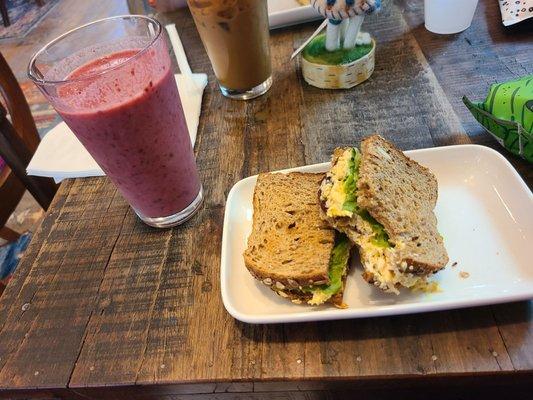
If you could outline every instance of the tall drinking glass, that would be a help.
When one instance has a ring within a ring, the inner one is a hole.
[[[187,0],[188,5],[220,86],[223,95],[230,98],[242,100],[252,99],[267,92],[272,85],[267,0]]]
[[[156,20],[143,16],[120,16],[99,20],[69,31],[46,45],[33,56],[28,67],[28,75],[39,88],[143,221],[149,225],[157,227],[167,227],[180,224],[192,216],[200,206],[203,196],[193,151],[167,48],[160,24]]]

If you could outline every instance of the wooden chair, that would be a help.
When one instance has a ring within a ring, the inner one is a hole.
[[[35,123],[31,114],[29,106],[17,81],[2,54],[0,52],[0,92],[7,106],[11,120],[7,119],[7,110],[0,103],[0,155],[7,164],[0,172],[0,237],[9,241],[16,240],[20,234],[4,226],[6,222],[15,209],[27,189],[43,208],[47,209],[57,189],[52,179],[45,178],[31,177],[26,174],[26,168],[40,141]]]

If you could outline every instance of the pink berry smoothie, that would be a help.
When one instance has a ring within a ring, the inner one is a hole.
[[[193,202],[200,190],[201,186],[181,102],[168,56],[159,58],[156,49],[141,51],[133,49],[117,52],[94,60],[74,70],[67,78],[71,81],[59,89],[57,94],[62,104],[58,111],[68,125],[134,209],[146,217],[164,217],[180,212]]]

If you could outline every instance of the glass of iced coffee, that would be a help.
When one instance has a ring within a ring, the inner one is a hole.
[[[221,90],[224,96],[235,99],[244,100],[255,98],[265,93],[272,85],[269,39],[267,0],[187,0],[197,28],[212,65]]]

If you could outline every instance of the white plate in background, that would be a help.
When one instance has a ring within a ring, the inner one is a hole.
[[[254,279],[245,267],[242,255],[246,247],[247,238],[251,231],[253,211],[252,198],[257,176],[246,178],[235,184],[228,195],[225,212],[221,261],[221,293],[226,310],[236,319],[250,323],[279,323],[341,319],[416,313],[515,301],[533,298],[533,265],[531,249],[533,245],[533,194],[511,165],[501,154],[487,147],[475,145],[462,145],[407,151],[407,155],[431,169],[439,182],[439,197],[435,211],[438,218],[438,228],[444,238],[450,261],[446,268],[434,276],[443,291],[431,294],[403,292],[398,296],[382,292],[362,280],[360,263],[353,265],[347,279],[344,300],[348,305],[348,309],[338,309],[329,305],[318,306],[296,305],[278,296],[262,283]],[[329,162],[281,171],[323,172],[329,168]]]
[[[305,6],[300,5],[296,0],[268,0],[269,24],[271,29],[274,29],[320,19],[324,18],[309,5]]]
[[[269,25],[271,29],[274,29],[320,19],[324,18],[314,10],[310,5],[302,6],[295,0],[268,0]],[[176,0],[177,7],[186,7],[187,5],[186,0]]]

